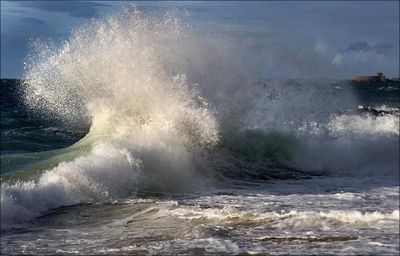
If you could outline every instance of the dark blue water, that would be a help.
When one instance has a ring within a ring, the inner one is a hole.
[[[41,116],[40,113],[32,113],[26,108],[23,101],[22,80],[2,79],[0,88],[1,102],[1,136],[0,145],[1,149],[0,154],[2,158],[1,165],[2,173],[12,170],[12,164],[3,158],[13,156],[24,153],[29,153],[46,151],[63,148],[71,145],[80,139],[87,133],[87,129],[80,127],[75,127],[67,126],[60,121]]]

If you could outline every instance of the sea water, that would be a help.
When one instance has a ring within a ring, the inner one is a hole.
[[[399,83],[383,84],[357,84],[343,80],[301,79],[271,79],[264,73],[264,58],[277,55],[254,55],[254,42],[243,42],[234,36],[217,33],[184,23],[173,11],[157,17],[130,7],[117,13],[91,21],[74,31],[69,39],[58,46],[49,43],[35,42],[28,60],[24,80],[1,80],[1,252],[5,254],[213,254],[359,254],[398,255],[399,248]],[[377,116],[359,106],[367,106],[386,112]]]

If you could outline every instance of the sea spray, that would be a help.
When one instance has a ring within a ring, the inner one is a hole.
[[[25,92],[25,102],[32,110],[48,115],[54,115],[65,122],[75,123],[89,117],[92,123],[89,133],[83,140],[91,140],[92,148],[88,154],[84,154],[69,162],[62,162],[55,168],[44,173],[38,180],[10,185],[3,183],[1,196],[2,204],[2,220],[6,223],[21,220],[30,216],[37,216],[49,209],[64,205],[95,201],[113,200],[131,195],[137,189],[156,191],[179,191],[198,186],[200,182],[194,164],[203,162],[194,158],[203,157],[201,152],[217,143],[219,137],[217,121],[209,104],[200,94],[196,84],[190,81],[184,72],[175,69],[174,58],[181,40],[198,40],[184,33],[183,29],[174,17],[167,13],[165,17],[158,18],[149,16],[134,10],[124,10],[103,20],[93,21],[75,31],[69,40],[59,48],[54,50],[42,45],[37,46],[37,55],[31,59],[26,73]]]

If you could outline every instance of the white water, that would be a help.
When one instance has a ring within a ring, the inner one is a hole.
[[[279,181],[252,188],[236,189],[210,190],[206,193],[181,196],[170,198],[133,199],[108,205],[85,205],[57,210],[27,226],[28,232],[5,236],[2,246],[6,252],[45,253],[55,252],[60,253],[129,254],[143,252],[151,254],[168,254],[185,253],[189,254],[232,253],[261,253],[284,254],[288,252],[298,254],[323,253],[327,251],[336,254],[356,255],[363,254],[385,254],[394,255],[399,251],[398,240],[399,210],[398,187],[375,179],[329,178],[292,181]]]

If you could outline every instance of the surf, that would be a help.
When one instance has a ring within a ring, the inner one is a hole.
[[[354,163],[354,159],[363,159],[365,145],[369,145],[377,130],[383,130],[372,142],[385,152],[391,152],[386,159],[396,159],[398,141],[393,142],[393,137],[399,133],[392,124],[399,118],[393,116],[364,120],[347,113],[340,116],[331,116],[338,111],[345,111],[355,103],[354,94],[344,89],[338,96],[336,90],[327,96],[321,89],[323,83],[314,85],[308,81],[292,85],[288,82],[270,80],[263,83],[258,83],[265,74],[265,55],[252,53],[255,42],[240,42],[232,36],[208,31],[182,22],[173,10],[159,16],[128,7],[114,14],[88,22],[73,31],[70,38],[58,46],[48,42],[35,41],[26,63],[26,71],[21,96],[28,110],[44,118],[53,119],[72,129],[90,123],[89,131],[80,141],[66,148],[11,157],[30,159],[26,164],[16,159],[9,160],[25,165],[22,169],[13,170],[2,176],[1,195],[1,213],[2,225],[20,223],[42,215],[51,209],[75,204],[108,203],[135,197],[143,191],[155,193],[180,193],[206,190],[210,187],[241,182],[260,182],[277,179],[304,178],[327,169],[331,172],[364,168]],[[347,122],[355,123],[350,127],[357,128],[359,122],[370,124],[368,128],[345,130],[342,125]],[[343,137],[360,142],[344,152]],[[391,175],[397,165],[391,161],[388,170]],[[376,166],[383,161],[379,158],[370,160]],[[335,164],[340,157],[344,164],[339,166]],[[381,143],[381,136],[391,143]],[[331,99],[329,104],[320,99]],[[381,125],[382,120],[390,124]],[[354,153],[354,148],[362,151]],[[375,150],[368,153],[374,156]]]

